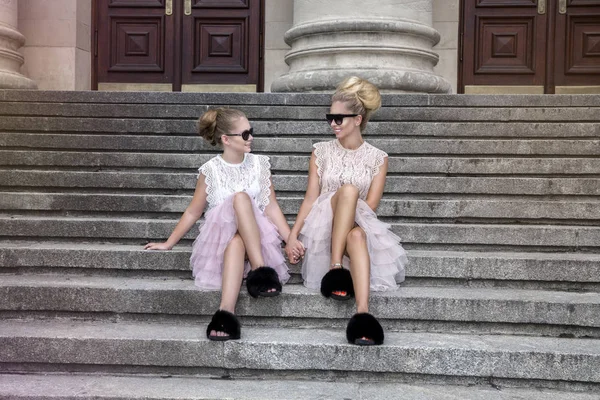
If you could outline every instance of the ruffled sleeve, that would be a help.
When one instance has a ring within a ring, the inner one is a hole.
[[[207,197],[207,201],[209,206],[215,204],[215,196],[216,194],[214,180],[214,170],[213,166],[210,161],[201,166],[199,169],[198,178],[200,177],[200,174],[204,175],[205,179]]]
[[[322,142],[313,144],[314,151],[315,157],[315,161],[317,168],[317,173],[320,180],[322,177],[323,170],[325,163],[328,142]]]
[[[373,157],[374,163],[371,171],[372,175],[372,177],[374,177],[378,174],[381,167],[384,163],[385,162],[385,158],[389,156],[387,153],[381,150],[374,147],[372,147],[374,153]]]
[[[260,193],[257,200],[258,205],[261,210],[264,210],[268,205],[270,201],[269,197],[271,193],[271,167],[270,162],[268,156],[261,155],[257,155],[259,170],[259,177]]]

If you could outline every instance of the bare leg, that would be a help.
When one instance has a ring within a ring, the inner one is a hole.
[[[245,261],[245,249],[244,244],[240,235],[236,234],[225,249],[224,256],[224,265],[222,277],[222,290],[221,301],[219,309],[233,313],[235,312],[235,308],[243,278],[244,265]],[[226,336],[226,332],[219,332],[211,331],[210,336]]]
[[[242,239],[251,265],[251,269],[255,269],[265,265],[262,253],[260,233],[254,214],[251,200],[247,193],[243,192],[235,193],[233,204],[236,216],[238,228],[238,232]]]
[[[331,198],[331,202],[333,213],[332,242],[331,249],[331,265],[341,264],[343,255],[346,248],[348,234],[353,227],[355,222],[355,214],[359,193],[358,188],[350,184],[346,184],[339,188],[335,195]],[[343,296],[347,295],[347,291],[334,291],[333,294]]]
[[[359,193],[358,188],[350,184],[346,184],[339,188],[335,195],[331,198],[331,203],[333,211],[333,221],[331,251],[331,264],[341,263],[344,252],[347,246],[347,237],[350,231],[354,227],[355,219],[355,215]]]
[[[370,282],[370,259],[367,246],[366,235],[362,228],[356,227],[351,230],[347,237],[347,252],[351,261],[350,267],[355,293],[356,304],[358,313],[367,313],[369,304]]]

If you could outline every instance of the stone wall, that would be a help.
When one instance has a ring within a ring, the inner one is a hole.
[[[458,65],[459,11],[460,9],[459,0],[433,0],[433,28],[439,32],[441,37],[440,41],[433,49],[440,57],[439,62],[434,69],[435,73],[441,76],[451,83],[453,93],[457,92]]]
[[[273,81],[278,77],[286,73],[290,69],[284,60],[285,54],[290,50],[290,46],[287,45],[284,40],[284,34],[293,26],[293,0],[265,0],[265,44],[264,67],[264,88],[265,92],[270,92],[270,88]]]
[[[37,82],[39,89],[48,90],[89,90],[91,86],[91,23],[92,19],[91,0],[19,0],[19,30],[26,38],[26,44],[21,50],[26,59],[22,72]]]

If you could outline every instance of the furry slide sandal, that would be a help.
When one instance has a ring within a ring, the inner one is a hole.
[[[350,271],[343,268],[335,268],[329,270],[322,279],[321,284],[321,292],[324,297],[328,298],[330,297],[337,300],[348,300],[354,296],[354,292],[353,283]],[[345,295],[337,294],[333,292],[345,292]]]
[[[241,330],[239,321],[235,315],[227,311],[221,310],[217,310],[213,316],[211,321],[208,326],[206,334],[208,339],[214,341],[223,341],[240,339]],[[211,331],[227,333],[224,336],[210,335]]]
[[[277,296],[282,292],[282,287],[277,272],[272,268],[268,266],[263,266],[249,272],[246,279],[246,284],[248,292],[252,297],[257,298],[258,296],[267,297],[272,297]],[[273,289],[275,291],[269,291]]]
[[[384,335],[383,328],[374,316],[368,313],[356,313],[350,320],[347,326],[346,332],[346,336],[349,343],[363,346],[374,345],[381,345],[384,341]]]

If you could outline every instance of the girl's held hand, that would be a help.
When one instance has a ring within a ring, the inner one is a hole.
[[[303,244],[298,239],[294,239],[287,243],[285,248],[286,254],[290,262],[293,264],[297,264],[304,255],[305,249]]]
[[[145,245],[144,249],[147,250],[171,250],[172,248],[172,246],[170,246],[165,242],[161,243],[149,243]]]

